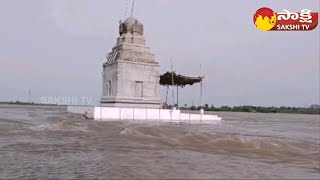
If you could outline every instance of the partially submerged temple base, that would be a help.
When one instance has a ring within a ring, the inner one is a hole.
[[[182,113],[180,110],[164,109],[136,108],[128,108],[106,107],[90,107],[72,106],[68,106],[68,112],[85,115],[91,117],[95,120],[102,121],[117,121],[121,120],[130,121],[156,122],[169,122],[201,124],[208,124],[216,122],[222,120],[221,118],[216,115],[208,115],[197,113],[199,114],[191,113]]]

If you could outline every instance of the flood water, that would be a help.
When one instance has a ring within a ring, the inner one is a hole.
[[[67,113],[65,107],[55,107],[0,105],[0,178],[28,179],[32,178],[39,179],[53,178],[58,179],[114,179],[156,179],[160,178],[181,179],[228,179],[232,178],[277,179],[320,179],[320,173],[320,144],[319,140],[320,132],[320,115],[263,114],[235,113],[221,112],[217,113],[225,120],[211,125],[200,125],[124,122],[100,122],[84,119],[80,116]]]

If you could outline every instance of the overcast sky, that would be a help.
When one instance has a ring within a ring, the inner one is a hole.
[[[198,76],[200,72],[200,63],[205,76],[204,89],[204,103],[213,104],[217,106],[223,105],[306,106],[319,102],[319,26],[315,31],[305,32],[263,32],[256,29],[252,21],[253,14],[259,8],[265,6],[279,12],[285,9],[296,12],[306,8],[315,11],[319,11],[319,1],[291,1],[255,1],[175,0],[136,0],[136,7],[134,15],[144,24],[146,39],[161,66],[161,73],[170,68],[170,59],[173,59],[174,68],[183,75]],[[118,33],[118,21],[125,18],[126,0],[0,0],[0,101],[27,100],[29,88],[35,101],[39,101],[40,97],[69,96],[93,96],[95,101],[99,100],[102,90],[102,64],[106,61],[105,55],[115,44]],[[188,86],[180,91],[180,103],[199,104],[199,85],[192,87]],[[161,88],[164,96],[165,88]]]

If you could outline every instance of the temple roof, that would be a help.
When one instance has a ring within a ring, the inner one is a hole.
[[[124,22],[120,21],[119,29],[119,33],[120,35],[129,33],[134,34],[138,34],[142,36],[143,36],[144,32],[143,24],[137,20],[137,19],[133,17],[128,17]]]
[[[180,86],[183,87],[187,85],[192,85],[196,83],[200,83],[204,77],[189,77],[177,74],[174,72],[169,72],[169,71],[164,74],[160,76],[160,85]],[[173,77],[173,83],[172,80],[172,75]]]
[[[141,23],[134,17],[131,17],[127,18],[124,22],[124,24],[133,26],[136,22]]]

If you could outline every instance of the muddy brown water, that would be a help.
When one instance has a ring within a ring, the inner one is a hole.
[[[199,125],[160,123],[147,123],[130,121],[112,122],[99,122],[85,119],[78,115],[68,114],[65,107],[0,105],[0,178],[7,179],[52,179],[157,179],[161,178],[180,179],[218,179],[243,178],[266,179],[320,179],[320,173],[320,141],[320,115],[262,114],[215,112],[225,120],[209,125]]]

